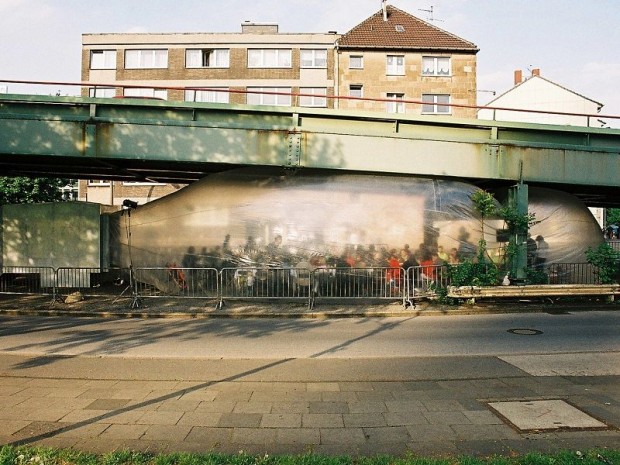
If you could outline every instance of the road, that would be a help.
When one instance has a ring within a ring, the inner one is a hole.
[[[153,319],[113,319],[18,317],[0,318],[0,353],[30,356],[99,356],[133,358],[214,359],[274,359],[385,358],[454,356],[489,356],[543,354],[620,352],[620,311],[592,311],[555,314],[540,313],[455,316],[433,316],[402,318],[302,319]]]

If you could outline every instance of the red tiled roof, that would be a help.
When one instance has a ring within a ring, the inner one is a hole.
[[[468,51],[475,53],[479,50],[476,45],[448,32],[436,27],[393,6],[387,6],[387,21],[384,21],[382,9],[343,35],[338,41],[339,48],[362,48],[397,49]]]

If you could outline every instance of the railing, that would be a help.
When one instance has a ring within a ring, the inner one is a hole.
[[[610,240],[606,242],[610,245],[614,251],[619,252],[620,252],[620,240]]]
[[[102,88],[122,88],[121,97],[126,89],[172,90],[181,91],[211,91],[229,94],[257,94],[290,97],[292,103],[299,103],[300,97],[316,97],[316,95],[300,92],[284,92],[260,90],[211,88],[205,87],[161,85],[150,83],[148,85],[111,82],[71,82],[0,79],[0,83],[49,86],[77,87],[83,90]],[[611,119],[616,120],[620,119],[620,115],[581,113],[547,110],[517,108],[450,103],[441,103],[445,107],[470,109],[476,111],[483,110],[492,111],[493,120],[496,120],[496,111],[522,113],[520,114],[548,115],[564,117],[583,117],[587,119],[587,127],[591,126],[592,120],[596,123],[602,119]],[[390,104],[399,103],[421,107],[428,103],[421,100],[413,99],[400,99],[360,97],[356,97],[345,95],[324,95],[325,101],[351,101],[383,103]]]
[[[243,267],[241,268],[225,268],[221,270],[221,298],[220,303],[233,299],[265,299],[270,300],[275,299],[298,300],[307,301],[309,306],[312,306],[312,300],[316,293],[317,280],[312,271],[305,268],[288,268]]]
[[[46,294],[55,295],[56,272],[53,268],[49,267],[11,266],[4,266],[0,275],[0,293],[31,294]]]
[[[407,269],[391,267],[369,267],[361,268],[339,267],[321,267],[313,269],[288,267],[276,268],[271,267],[209,268],[148,267],[132,269],[124,268],[75,268],[27,267],[17,266],[1,268],[0,281],[0,293],[52,295],[54,299],[79,291],[83,296],[117,296],[154,298],[158,297],[179,298],[193,298],[215,300],[221,308],[225,302],[234,300],[293,301],[306,302],[310,308],[319,301],[373,301],[380,300],[401,301],[405,304],[414,300],[436,297],[438,289],[446,289],[451,285],[448,266],[414,266]],[[552,264],[543,270],[547,285],[601,285],[597,267],[584,263]]]
[[[220,281],[218,269],[212,268],[187,268],[169,267],[163,268],[149,267],[135,269],[132,277],[135,287],[135,293],[143,297],[161,297],[194,298],[218,298],[220,294]]]
[[[597,267],[588,263],[574,263],[570,264],[566,263],[560,263],[551,265],[544,270],[548,278],[547,284],[601,284]]]
[[[70,294],[78,291],[85,296],[101,296],[113,294],[117,293],[119,287],[126,287],[129,283],[129,269],[113,268],[81,267],[80,268],[66,267],[62,267],[55,270],[53,281],[55,285],[53,294],[56,297],[62,294]]]
[[[409,300],[435,296],[437,288],[445,288],[450,284],[448,268],[442,265],[435,265],[433,266],[423,266],[413,267],[408,269],[408,293],[407,295]]]

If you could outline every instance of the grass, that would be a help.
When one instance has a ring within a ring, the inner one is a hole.
[[[521,456],[476,458],[467,456],[441,459],[424,458],[412,455],[402,458],[383,456],[354,458],[346,456],[333,457],[309,454],[305,455],[283,455],[279,456],[239,454],[230,455],[213,453],[203,454],[174,453],[157,455],[137,452],[122,451],[101,455],[85,453],[70,449],[57,449],[34,447],[21,447],[3,446],[0,450],[0,465],[620,465],[620,450],[565,451],[552,454],[531,453]]]

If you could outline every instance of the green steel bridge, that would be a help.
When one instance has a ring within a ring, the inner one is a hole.
[[[576,195],[589,206],[620,207],[620,130],[599,128],[512,123],[482,120],[462,120],[449,117],[400,115],[338,110],[176,102],[142,99],[102,99],[0,94],[0,174],[6,176],[55,177],[189,183],[214,173],[239,167],[268,166],[294,170],[343,171],[372,174],[425,176],[437,178],[457,178],[487,189],[524,185],[549,187]]]

